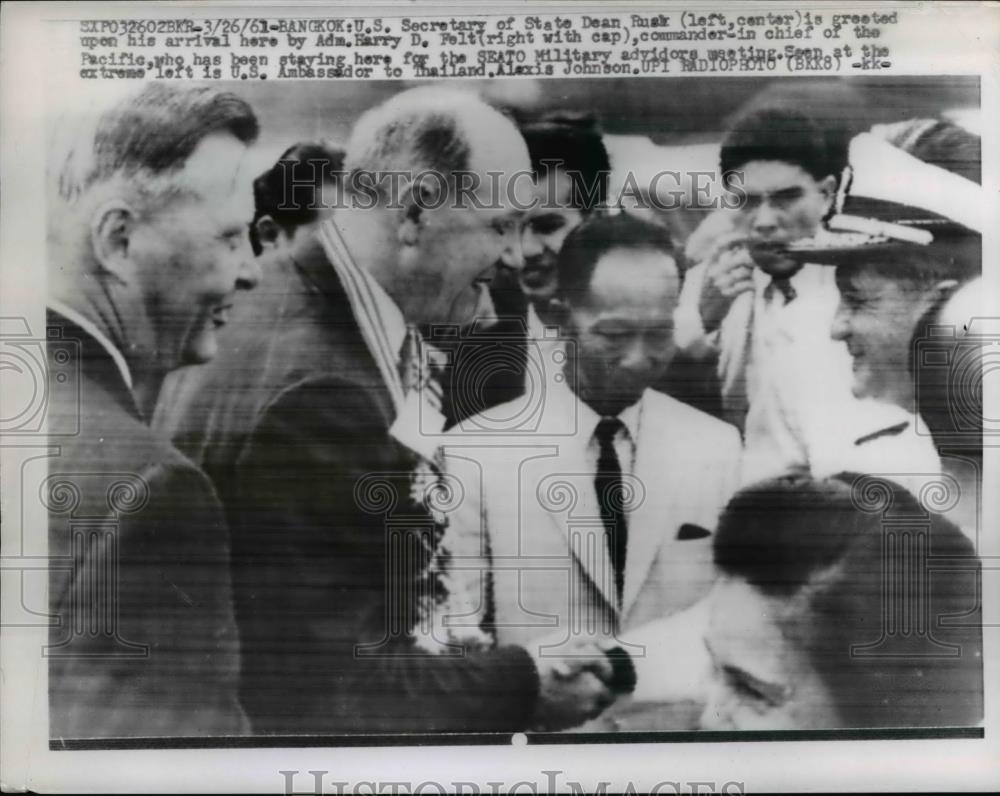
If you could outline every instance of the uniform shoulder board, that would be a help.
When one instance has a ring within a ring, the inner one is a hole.
[[[897,436],[909,427],[910,421],[904,421],[898,424],[893,425],[861,437],[855,441],[854,445],[859,446],[883,437]]]

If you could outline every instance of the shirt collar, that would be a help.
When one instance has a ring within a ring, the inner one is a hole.
[[[374,278],[367,270],[359,267],[360,278],[366,283],[372,295],[384,328],[390,349],[396,353],[397,365],[406,335],[407,326],[402,312],[382,286]]]
[[[333,221],[329,220],[320,225],[319,239],[332,266],[340,279],[351,306],[353,314],[369,350],[392,397],[397,410],[401,411],[405,397],[399,373],[399,358],[406,335],[406,323],[401,310],[372,275],[354,261]]]
[[[811,285],[821,280],[824,272],[828,267],[812,263],[806,263],[787,280],[796,292],[801,294],[802,290],[809,291]],[[753,268],[752,279],[758,294],[763,295],[768,287],[772,282],[772,277],[760,268]]]
[[[131,373],[126,360],[121,352],[95,324],[80,313],[58,300],[49,298],[48,305],[51,309],[74,323],[94,338],[106,351],[113,360],[129,390],[133,390],[133,383]]]
[[[551,394],[556,400],[553,410],[573,412],[575,407],[570,406],[568,402],[576,402],[575,410],[577,414],[579,431],[586,444],[593,438],[598,424],[602,418],[595,411],[570,389],[564,379],[553,383],[553,388]],[[641,411],[644,395],[637,401],[620,412],[617,417],[624,425],[630,439],[634,444],[638,439]]]

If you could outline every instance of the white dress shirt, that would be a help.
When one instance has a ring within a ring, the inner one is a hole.
[[[437,407],[431,405],[424,390],[405,393],[400,376],[400,359],[408,327],[402,312],[385,290],[369,272],[354,262],[333,222],[329,221],[321,225],[319,237],[327,256],[343,285],[362,334],[396,406],[397,415],[390,431],[390,435],[428,460],[433,460],[437,449],[437,440],[432,438],[444,431],[445,419]]]

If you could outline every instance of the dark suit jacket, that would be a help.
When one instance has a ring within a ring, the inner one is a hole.
[[[50,389],[49,428],[70,428],[79,417],[79,434],[51,439],[60,452],[52,458],[45,495],[49,510],[50,604],[56,622],[51,631],[49,652],[50,733],[52,738],[232,735],[244,733],[249,727],[237,699],[239,652],[228,565],[228,531],[215,493],[205,474],[144,423],[132,395],[108,352],[88,333],[52,311],[47,324],[66,341],[78,343],[80,393]],[[68,365],[55,358],[68,347],[50,348],[50,375],[65,371]]]
[[[252,298],[252,321],[239,329],[240,351],[209,364],[201,401],[212,421],[206,425],[224,448],[210,442],[203,454],[223,480],[229,515],[234,519],[233,576],[244,656],[241,697],[256,733],[356,733],[508,730],[525,728],[535,708],[538,675],[526,650],[514,647],[456,657],[419,654],[407,632],[415,618],[416,590],[428,557],[420,537],[432,544],[433,522],[423,507],[410,501],[410,476],[417,458],[387,434],[396,413],[390,395],[365,344],[337,275],[317,242],[273,287]]]

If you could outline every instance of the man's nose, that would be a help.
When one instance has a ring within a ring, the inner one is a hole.
[[[628,343],[619,358],[619,366],[623,369],[631,371],[643,372],[650,367],[654,359],[652,350],[640,337]]]
[[[236,288],[243,290],[249,290],[254,288],[258,285],[262,278],[262,270],[260,260],[258,257],[244,255],[240,257],[240,266],[237,273]]]
[[[849,337],[850,331],[850,327],[848,314],[842,304],[839,305],[832,322],[830,332],[831,338],[836,341],[844,341]]]
[[[537,257],[543,253],[544,249],[543,243],[539,236],[531,229],[530,225],[527,225],[520,237],[521,239],[522,253],[524,258],[529,259]]]
[[[778,231],[779,225],[778,213],[769,202],[765,201],[756,209],[753,220],[753,230],[759,237],[769,237],[774,235]]]
[[[522,236],[516,225],[505,233],[500,261],[505,267],[518,271],[524,267],[524,261],[525,255],[522,243]]]

